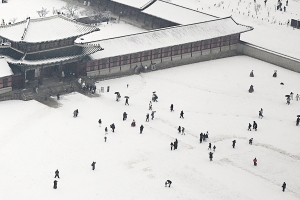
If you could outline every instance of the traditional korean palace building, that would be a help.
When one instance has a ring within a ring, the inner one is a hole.
[[[79,37],[92,32],[100,30],[94,26],[93,26],[80,23],[60,15],[55,15],[55,16],[36,19],[32,19],[28,18],[24,21],[9,25],[0,26],[0,56],[4,57],[6,61],[14,72],[14,75],[9,85],[14,88],[23,88],[26,82],[38,79],[39,84],[42,84],[45,77],[57,77],[80,74],[82,69],[79,68],[79,63],[84,61],[85,56],[103,49],[98,45],[84,47],[74,45],[74,40]],[[0,89],[6,85],[4,84],[0,85]]]
[[[157,29],[145,32],[129,35],[92,41],[86,39],[86,36],[79,37],[75,42],[76,45],[84,47],[99,45],[105,50],[89,55],[90,61],[81,64],[86,66],[87,76],[99,76],[111,74],[126,73],[124,72],[135,70],[140,67],[151,66],[155,63],[156,69],[174,66],[224,57],[233,56],[237,54],[237,48],[240,38],[240,34],[252,30],[252,27],[241,25],[237,23],[230,17],[219,18],[208,21]]]
[[[36,19],[28,18],[24,21],[9,25],[0,26],[0,55],[8,63],[14,74],[4,82],[0,80],[0,91],[4,87],[10,87],[14,89],[24,88],[27,82],[38,81],[38,84],[43,84],[43,80],[48,77],[85,76],[110,76],[135,73],[144,70],[151,70],[175,66],[207,60],[237,55],[238,44],[242,33],[252,30],[254,28],[236,23],[231,17],[220,18],[163,1],[147,0],[102,0],[97,2],[108,8],[120,13],[128,18],[141,22],[156,29],[139,33],[117,37],[104,38],[97,27],[80,23],[60,15]]]

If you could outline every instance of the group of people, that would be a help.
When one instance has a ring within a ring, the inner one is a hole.
[[[203,140],[204,142],[208,137],[209,134],[207,130],[207,133],[202,133],[201,131],[200,136],[200,142],[201,144]]]
[[[248,131],[251,131],[251,126],[253,129],[253,130],[257,131],[257,124],[254,120],[253,123],[253,125],[251,125],[251,123],[248,124]]]
[[[179,125],[178,129],[177,129],[179,134],[182,133],[180,134],[185,135],[185,128],[180,126]]]

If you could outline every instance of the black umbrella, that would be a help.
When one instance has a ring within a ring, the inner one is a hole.
[[[114,94],[119,94],[119,92],[115,92]]]
[[[297,115],[297,117],[300,117],[300,115]]]
[[[153,93],[156,93],[156,91],[153,91]]]
[[[129,97],[128,96],[124,96],[124,98],[129,99]]]
[[[290,97],[290,95],[285,95],[285,97]]]

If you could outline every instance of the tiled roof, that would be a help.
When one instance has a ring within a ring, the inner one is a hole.
[[[13,73],[6,60],[4,57],[0,57],[0,77],[4,77],[13,75]]]
[[[189,8],[182,7],[182,6],[163,1],[157,1],[141,12],[172,22],[179,24],[188,24],[202,22],[217,19],[218,17],[204,13],[201,12],[196,10],[193,10]]]
[[[112,1],[125,5],[139,9],[143,9],[150,4],[155,1],[157,0],[112,0]]]
[[[9,25],[0,26],[0,36],[14,42],[20,42],[35,43],[59,40],[67,38],[80,36],[94,31],[99,30],[97,27],[80,23],[66,17],[62,15],[56,15],[54,16],[36,19],[29,19],[29,18],[24,21]]]
[[[84,47],[74,46],[75,45],[64,48],[58,49],[30,54],[23,55],[24,58],[17,58],[17,59],[10,56],[10,54],[4,55],[2,56],[5,56],[8,63],[17,65],[28,66],[32,66],[49,65],[68,61],[84,57],[84,56],[89,55],[96,52],[100,50],[102,50],[100,46],[92,46]]]
[[[98,59],[122,55],[149,50],[193,42],[198,41],[215,38],[228,35],[236,34],[252,30],[254,28],[247,26],[241,25],[236,23],[231,17],[227,17],[210,21],[186,25],[182,25],[159,29],[149,31],[130,35],[113,38],[104,39],[92,42],[89,44],[98,44],[105,49],[104,50],[90,55],[91,59]]]

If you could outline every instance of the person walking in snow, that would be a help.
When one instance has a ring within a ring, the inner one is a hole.
[[[110,125],[110,127],[112,130],[113,133],[115,129],[115,127],[114,123]]]
[[[105,135],[104,140],[106,143],[107,138]]]
[[[102,121],[100,118],[98,121],[100,127],[101,127]]]
[[[140,127],[140,134],[142,134],[144,127],[142,124]]]
[[[183,109],[180,113],[180,118],[183,118],[184,119],[183,115],[184,115]]]
[[[146,118],[146,122],[149,122],[149,113],[147,113]]]
[[[175,111],[173,109],[173,104],[171,104],[170,109],[171,112]]]
[[[123,114],[123,120],[124,122],[127,118],[127,113],[125,111]]]
[[[208,150],[211,150],[211,143],[209,143],[208,148]]]
[[[58,168],[55,172],[55,177],[53,178],[60,178],[59,175],[59,173]]]
[[[232,143],[232,147],[235,148],[236,140],[233,140]]]
[[[152,110],[152,102],[150,100],[149,106],[149,110]]]
[[[172,181],[168,180],[165,182],[165,186],[166,188],[168,184],[170,188],[170,185],[171,187]]]
[[[179,135],[181,132],[181,126],[179,126],[178,129],[177,128]]]
[[[215,152],[216,146],[214,144],[213,149],[214,153]]]
[[[257,124],[254,120],[253,122],[253,128],[256,132],[257,130]]]
[[[254,166],[257,166],[257,159],[255,157],[253,160]]]
[[[108,130],[106,126],[105,128],[105,135],[109,134],[108,133]]]
[[[95,170],[95,166],[96,162],[93,161],[91,165],[92,166],[92,170]]]
[[[185,136],[185,131],[184,133],[185,129],[183,126],[181,131],[183,136],[184,134]]]
[[[125,105],[128,105],[129,107],[128,98],[126,98],[125,103]]]
[[[209,152],[209,158],[211,162],[213,158],[213,153],[211,152]]]
[[[178,147],[178,141],[179,140],[175,139],[174,145],[174,149],[175,151]]]
[[[284,182],[282,186],[282,191],[284,192],[286,188],[286,183]]]
[[[293,92],[291,92],[290,95],[290,99],[293,100]]]
[[[248,127],[248,131],[251,131],[251,128],[252,126],[249,122]]]
[[[250,77],[254,77],[253,69],[250,73]]]
[[[253,139],[252,137],[250,140],[249,138],[249,144],[252,145]]]
[[[54,179],[54,184],[53,188],[56,189],[57,189],[57,182],[59,181],[55,180]]]
[[[287,100],[287,103],[286,104],[290,105],[290,99],[291,101],[290,96],[288,96],[286,100]]]
[[[273,74],[273,77],[277,77],[277,70],[275,70]]]
[[[297,94],[296,97],[296,101],[300,100],[299,99],[299,94]]]
[[[171,145],[171,150],[172,152],[173,148],[174,145],[172,141],[170,145]]]
[[[262,120],[263,116],[261,109],[259,112],[259,118],[261,118]]]
[[[151,114],[151,120],[155,119],[154,118],[154,113],[157,111],[152,111]]]

